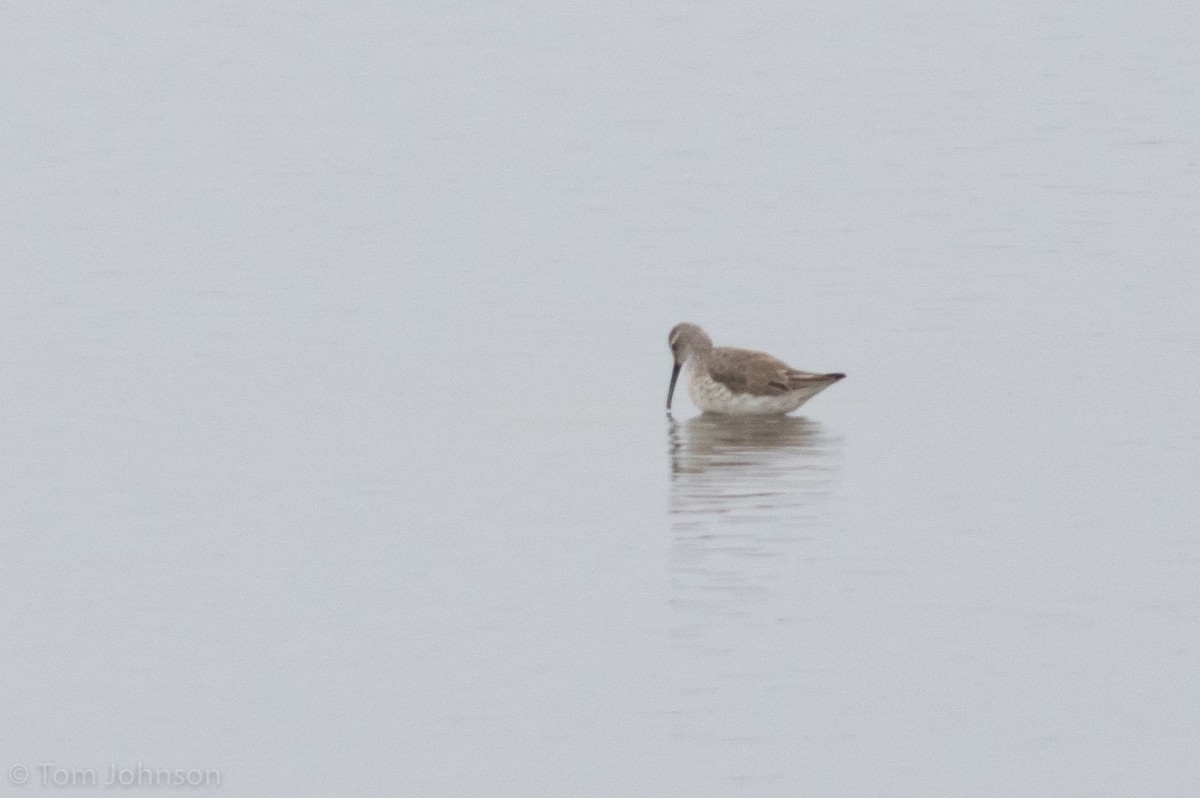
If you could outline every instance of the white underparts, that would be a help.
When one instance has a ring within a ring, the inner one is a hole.
[[[733,392],[723,384],[712,379],[705,369],[696,367],[695,362],[688,362],[689,373],[688,392],[693,401],[702,411],[734,415],[771,415],[787,413],[796,409],[809,399],[827,387],[831,383],[819,383],[775,396],[762,396]]]

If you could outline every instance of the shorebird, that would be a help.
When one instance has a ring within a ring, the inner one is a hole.
[[[668,342],[675,359],[667,399],[669,411],[677,378],[684,365],[689,367],[688,394],[702,411],[735,415],[773,415],[791,412],[818,393],[844,377],[842,373],[811,373],[793,369],[770,355],[756,351],[725,347],[714,347],[711,338],[697,325],[685,322],[676,325],[670,332]]]

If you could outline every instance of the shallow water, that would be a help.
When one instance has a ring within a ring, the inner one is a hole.
[[[450,10],[390,4],[27,8],[0,11],[0,86],[10,178],[0,194],[0,395],[0,599],[5,605],[0,765],[25,767],[31,792],[60,768],[106,777],[109,766],[219,770],[222,793],[256,795],[1197,795],[1200,548],[1199,272],[1199,11],[1136,6],[1011,8],[710,6],[669,2],[611,12],[472,3]],[[799,368],[850,375],[786,419],[730,420],[695,415],[683,390],[667,416],[668,329],[682,319],[702,324],[719,344],[767,350]]]

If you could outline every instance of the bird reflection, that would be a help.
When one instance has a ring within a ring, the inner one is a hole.
[[[668,433],[671,473],[670,483],[672,648],[679,690],[675,710],[676,736],[687,737],[712,735],[714,713],[720,716],[719,729],[753,731],[753,718],[720,709],[730,691],[769,691],[779,675],[760,670],[763,652],[770,649],[780,630],[796,622],[797,596],[809,588],[807,576],[820,569],[831,493],[837,489],[842,441],[817,422],[803,417],[733,417],[702,415],[682,422],[670,421]]]
[[[702,415],[683,422],[670,421],[669,444],[672,475],[670,505],[672,528],[676,545],[701,545],[731,554],[768,555],[777,550],[780,542],[809,530],[818,519],[834,483],[842,441],[826,432],[820,423],[801,417],[737,417]]]
[[[680,423],[671,418],[669,424],[672,476],[677,479],[682,473],[699,473],[713,469],[731,471],[765,465],[785,459],[794,459],[795,454],[806,453],[817,455],[829,449],[832,442],[819,423],[802,417],[782,416],[728,416],[704,414]]]

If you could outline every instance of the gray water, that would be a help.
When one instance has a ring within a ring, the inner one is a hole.
[[[60,771],[76,781],[72,794],[103,794],[110,767],[216,771],[196,793],[253,796],[1193,796],[1200,793],[1200,324],[1200,54],[1200,6],[1184,4],[720,4],[668,1],[614,6],[494,3],[6,4],[0,17],[0,603],[0,765],[5,794],[56,791]],[[766,350],[801,368],[850,374],[789,418],[747,423],[698,416],[682,391],[667,417],[668,329],[682,319],[703,324],[718,343]],[[178,794],[144,782],[138,794]]]

